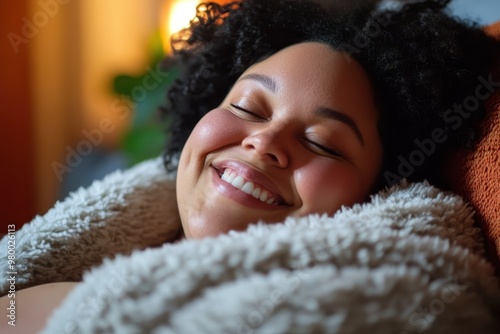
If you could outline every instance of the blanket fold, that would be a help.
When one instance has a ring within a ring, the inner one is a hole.
[[[128,254],[133,250],[163,243],[175,237],[180,230],[180,221],[175,213],[176,209],[174,175],[166,175],[161,159],[157,158],[146,162],[126,171],[118,171],[107,176],[101,181],[97,181],[87,188],[81,188],[63,201],[58,203],[44,215],[36,217],[16,232],[16,288],[21,289],[45,283],[64,281],[80,281],[84,271],[102,262],[103,258],[112,257],[119,253]],[[7,273],[0,270],[0,296],[5,295],[8,290]],[[7,237],[0,240],[0,249],[7,251]],[[0,267],[7,268],[7,256],[0,258]]]
[[[259,222],[242,231],[209,238],[169,243],[177,234],[180,228],[172,176],[165,176],[160,159],[155,159],[124,172],[119,172],[78,192],[19,231],[18,270],[25,286],[70,279],[83,279],[51,317],[43,333],[316,333],[498,333],[500,329],[500,289],[492,266],[484,258],[484,244],[479,230],[475,227],[471,208],[457,196],[436,189],[425,183],[413,184],[402,183],[372,197],[369,202],[341,210],[332,217],[314,214],[269,225]]]

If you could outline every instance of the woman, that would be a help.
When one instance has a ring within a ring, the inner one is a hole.
[[[185,236],[195,238],[243,229],[252,221],[282,221],[285,217],[315,212],[332,214],[342,206],[364,201],[369,195],[404,178],[413,181],[427,180],[438,186],[447,186],[440,169],[448,153],[457,147],[472,144],[475,135],[474,124],[484,115],[484,106],[479,105],[464,119],[450,108],[474,93],[482,78],[492,77],[488,72],[499,52],[499,43],[477,28],[450,18],[445,12],[447,1],[424,1],[404,6],[398,11],[371,12],[373,6],[345,12],[326,11],[306,1],[263,1],[255,0],[221,6],[214,4],[202,5],[190,28],[172,39],[175,56],[184,69],[184,74],[169,91],[169,106],[163,111],[172,117],[171,136],[165,155],[166,170],[175,170],[179,160],[178,189],[179,206]],[[218,180],[225,172],[237,178],[239,192]],[[272,195],[273,201],[253,188],[256,183]],[[220,225],[222,215],[233,217],[231,226]],[[222,194],[233,201],[219,203],[217,194]],[[271,202],[268,208],[251,197]],[[249,209],[253,202],[260,207]],[[220,176],[212,181],[213,174]]]
[[[486,36],[480,29],[455,20],[444,13],[447,1],[425,1],[407,5],[396,11],[383,11],[373,14],[362,8],[347,12],[331,13],[307,1],[293,0],[249,0],[222,6],[211,4],[202,5],[190,28],[174,38],[175,57],[184,71],[168,93],[170,103],[164,111],[172,116],[171,133],[165,156],[167,170],[177,170],[177,197],[184,238],[202,238],[245,228],[258,220],[268,223],[279,222],[290,216],[301,216],[311,213],[335,213],[340,207],[362,202],[371,194],[405,177],[412,181],[429,180],[439,186],[445,185],[440,169],[445,156],[458,146],[471,144],[474,137],[474,123],[483,116],[484,106],[477,106],[457,128],[448,110],[476,90],[479,78],[487,78],[495,56],[500,53],[500,43]],[[72,283],[58,283],[17,292],[18,305],[36,305],[50,296],[52,304],[39,313],[29,312],[31,330],[43,328],[46,318],[72,288]],[[412,159],[412,153],[426,138],[436,138],[432,151],[421,160]],[[412,171],[400,167],[410,160]],[[10,302],[3,296],[2,304]]]

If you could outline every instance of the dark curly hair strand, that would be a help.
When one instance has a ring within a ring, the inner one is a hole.
[[[484,116],[485,110],[482,104],[458,128],[446,120],[451,107],[462,102],[467,96],[474,95],[479,77],[488,78],[495,58],[500,54],[500,42],[486,35],[480,26],[454,18],[445,11],[450,0],[432,0],[407,3],[398,9],[374,10],[373,3],[369,6],[343,11],[323,7],[314,2],[302,0],[244,0],[224,5],[205,3],[198,6],[197,14],[190,27],[173,38],[174,58],[182,69],[182,75],[174,83],[168,93],[169,104],[162,111],[171,117],[170,138],[163,156],[167,170],[175,170],[178,156],[191,131],[202,116],[219,105],[239,76],[251,65],[292,44],[309,41],[325,42],[334,49],[345,52],[361,64],[371,79],[380,112],[379,130],[384,150],[384,163],[377,189],[390,183],[386,175],[405,177],[411,181],[427,180],[439,186],[444,185],[439,169],[445,153],[459,146],[471,146],[475,137],[474,125]],[[435,144],[434,150],[409,176],[398,173],[401,163],[416,149],[415,141],[430,138],[436,129],[441,129],[445,143]]]

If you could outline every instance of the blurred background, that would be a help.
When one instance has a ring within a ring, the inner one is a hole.
[[[168,40],[172,33],[187,25],[194,14],[198,0],[1,0],[0,5],[0,57],[0,96],[3,103],[0,113],[0,180],[2,188],[0,202],[0,235],[6,233],[8,224],[16,224],[16,230],[36,215],[45,213],[56,201],[65,198],[71,192],[117,169],[125,169],[143,160],[159,155],[166,139],[156,111],[164,101],[166,90],[177,75],[175,68],[161,68],[158,63],[170,52]],[[452,9],[457,15],[478,21],[484,25],[500,20],[500,0],[454,0]],[[326,4],[346,6],[364,0],[317,0]]]

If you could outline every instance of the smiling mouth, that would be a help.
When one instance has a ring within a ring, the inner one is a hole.
[[[281,205],[287,205],[282,200],[279,195],[273,193],[267,189],[262,186],[251,181],[246,180],[243,176],[239,175],[236,171],[227,168],[222,171],[218,170],[219,177],[225,182],[229,183],[234,187],[242,191],[260,201],[267,204],[276,206]]]

